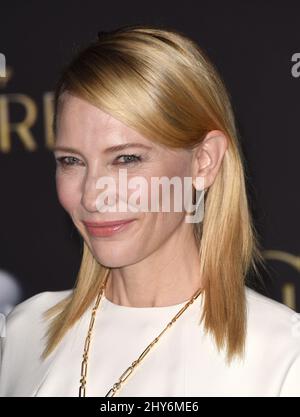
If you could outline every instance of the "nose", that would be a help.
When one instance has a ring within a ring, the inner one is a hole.
[[[82,193],[81,198],[81,203],[85,210],[89,212],[104,212],[111,211],[115,212],[118,198],[117,188],[117,184],[115,178],[109,175],[102,175],[88,174],[83,185]]]
[[[97,211],[97,207],[96,203],[98,194],[99,194],[99,190],[97,190],[96,186],[98,178],[94,175],[89,175],[85,180],[85,181],[82,186],[81,203],[85,210],[89,212],[95,212]]]

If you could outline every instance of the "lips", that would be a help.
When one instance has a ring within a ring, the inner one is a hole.
[[[82,222],[88,227],[109,227],[118,225],[129,222],[135,220],[133,219],[123,219],[125,220],[121,220],[102,222]]]
[[[131,225],[136,219],[129,219],[127,220],[121,220],[106,222],[97,223],[91,222],[82,222],[84,223],[89,234],[94,237],[106,237],[122,231]]]

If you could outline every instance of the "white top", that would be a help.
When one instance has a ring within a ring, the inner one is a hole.
[[[210,336],[205,334],[199,322],[204,295],[199,296],[164,334],[119,390],[115,397],[161,396],[300,396],[300,336],[299,315],[284,305],[270,299],[246,288],[248,315],[246,347],[246,355],[244,361],[235,360],[230,366],[226,365],[224,353],[218,353]],[[78,396],[83,347],[89,323],[92,305],[67,334],[60,345],[45,361],[41,361],[40,356],[45,345],[43,338],[46,327],[41,316],[42,312],[69,294],[71,290],[56,292],[43,292],[19,304],[10,314],[7,322],[6,337],[2,338],[3,350],[0,377],[0,396]],[[104,396],[127,368],[142,352],[186,302],[171,306],[157,307],[132,307],[116,305],[103,296],[98,310],[90,350],[87,383],[87,396]]]

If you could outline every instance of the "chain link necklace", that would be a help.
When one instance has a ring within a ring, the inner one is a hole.
[[[105,397],[113,397],[137,366],[145,357],[151,349],[158,341],[165,331],[172,326],[175,322],[188,307],[195,301],[202,291],[202,287],[196,291],[196,292],[191,298],[180,310],[172,319],[163,330],[146,348],[140,355],[137,360],[133,361],[132,363],[119,378],[119,379],[106,394]],[[92,333],[95,321],[96,313],[103,293],[107,282],[108,276],[106,276],[98,294],[92,311],[90,320],[89,327],[85,341],[84,348],[83,358],[81,366],[81,375],[79,391],[79,397],[86,397],[87,370],[88,368],[88,356],[91,340]]]

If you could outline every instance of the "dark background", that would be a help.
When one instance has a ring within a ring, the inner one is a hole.
[[[45,99],[53,90],[59,71],[76,50],[95,38],[99,30],[110,30],[126,24],[152,24],[179,29],[195,40],[208,54],[218,69],[230,93],[245,155],[248,191],[256,227],[260,235],[269,271],[263,271],[266,287],[260,291],[300,311],[300,221],[299,169],[300,151],[299,130],[300,90],[300,69],[291,57],[300,52],[300,3],[288,1],[281,2],[265,1],[179,1],[142,2],[138,1],[53,1],[49,2],[31,1],[1,1],[0,52],[6,54],[8,81],[0,80],[0,293],[0,310],[6,310],[14,304],[39,292],[67,289],[73,286],[80,263],[80,237],[57,199],[54,173],[55,165],[51,150],[51,141],[45,133]],[[10,136],[10,149],[6,149],[4,111],[5,103],[9,102],[9,124],[22,122],[26,116],[26,110],[20,102],[20,95],[29,97],[37,110],[37,117],[30,130],[33,139],[31,147],[25,144],[15,131]]]

